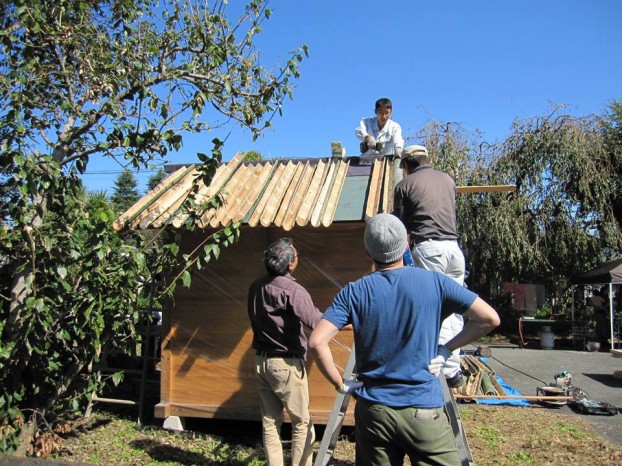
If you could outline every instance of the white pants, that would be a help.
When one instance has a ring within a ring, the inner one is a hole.
[[[439,344],[444,344],[450,340],[462,330],[464,324],[462,315],[453,313],[444,320],[441,325],[439,337]],[[455,349],[452,354],[443,367],[443,371],[446,377],[450,378],[456,375],[460,370],[460,349]]]
[[[430,240],[414,244],[412,251],[413,259],[416,266],[429,270],[441,272],[453,279],[461,285],[464,285],[465,267],[465,259],[457,241],[440,241]]]
[[[431,240],[414,244],[412,250],[413,260],[416,266],[427,270],[438,271],[448,276],[453,279],[461,285],[464,285],[465,267],[465,259],[457,241],[438,241]],[[458,333],[462,330],[464,324],[462,315],[453,314],[442,322],[439,337],[439,344],[443,344],[449,341]],[[450,378],[456,375],[460,370],[460,349],[455,349],[452,354],[445,364],[443,370],[446,377]]]

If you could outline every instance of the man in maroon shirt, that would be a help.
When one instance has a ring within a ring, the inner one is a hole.
[[[264,263],[268,274],[252,283],[248,295],[248,312],[254,336],[252,345],[256,352],[255,362],[257,386],[259,391],[262,419],[264,451],[269,466],[283,466],[283,452],[280,431],[283,420],[283,407],[287,410],[292,426],[292,466],[311,466],[315,435],[309,412],[309,394],[305,362],[307,354],[307,338],[303,327],[314,328],[322,317],[322,313],[315,307],[309,294],[291,275],[298,265],[298,254],[290,238],[282,238],[270,245],[264,252]]]

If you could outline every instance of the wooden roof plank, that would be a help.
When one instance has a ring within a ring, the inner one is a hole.
[[[130,224],[130,228],[134,229],[136,228],[145,229],[150,227],[152,222],[158,218],[180,200],[185,198],[191,185],[199,174],[194,168],[186,174],[180,181],[162,194],[157,203],[153,203],[150,207],[146,209]]]
[[[236,212],[231,212],[230,220],[234,223],[243,220],[257,200],[269,177],[273,169],[273,164],[269,162],[264,164],[258,164],[256,167],[253,180],[251,182],[251,188],[244,200],[240,204]]]
[[[201,202],[206,202],[215,196],[221,194],[228,182],[235,174],[243,163],[245,154],[244,152],[238,152],[233,158],[225,167],[225,169],[218,174],[218,178],[214,177],[210,184],[209,188],[205,194],[205,198],[201,198]],[[203,228],[208,227],[211,219],[218,209],[210,208],[203,213],[199,222],[199,225]]]
[[[298,164],[294,164],[289,160],[284,171],[280,177],[271,195],[271,197],[263,211],[260,220],[261,225],[265,227],[271,226],[276,216],[286,191],[286,190],[290,183],[296,170]]]
[[[282,200],[280,207],[274,220],[274,225],[278,227],[282,227],[285,217],[287,213],[291,207],[291,203],[294,196],[297,191],[297,187],[300,183],[302,174],[303,174],[306,164],[307,163],[298,163],[296,166],[296,170]]]
[[[382,212],[387,213],[391,213],[393,210],[393,205],[394,179],[394,162],[387,161],[385,165],[383,185],[382,202]]]
[[[179,211],[183,203],[187,198],[187,197],[191,189],[187,189],[184,194],[178,197],[168,208],[164,210],[156,217],[150,220],[150,225],[144,226],[141,225],[141,227],[146,228],[160,228],[170,221],[175,218],[175,214]]]
[[[262,213],[271,196],[271,194],[277,184],[279,179],[281,175],[285,169],[285,165],[280,161],[276,163],[276,170],[274,170],[274,175],[268,184],[268,185],[262,194],[257,205],[248,221],[249,226],[254,227],[258,224]]]
[[[295,224],[296,218],[299,210],[306,195],[315,171],[314,167],[307,163],[304,167],[303,173],[292,200],[283,220],[282,227],[287,231],[291,230]]]
[[[486,186],[458,186],[456,189],[458,193],[488,192],[516,192],[516,185],[488,185]]]
[[[337,165],[340,161],[330,161],[328,164],[328,171],[319,195],[312,213],[310,221],[312,226],[317,227],[321,225],[321,221],[322,215],[325,210],[330,192],[334,183],[335,177],[337,170]]]
[[[326,168],[326,162],[319,160],[307,192],[304,196],[303,201],[297,215],[296,222],[299,226],[304,226],[308,223],[323,180],[325,176]]]
[[[370,185],[365,214],[365,219],[366,221],[375,215],[378,211],[379,200],[381,189],[382,176],[385,159],[376,159],[373,166],[372,175],[370,179]]]
[[[239,152],[234,156],[230,162],[218,166],[209,186],[203,184],[200,188],[196,196],[196,203],[199,205],[204,203],[218,193],[224,184],[229,178],[234,170],[240,165],[244,158],[244,152]],[[187,219],[189,214],[185,212],[177,212],[171,223],[175,228],[179,228]],[[204,224],[203,220],[200,221]]]
[[[333,221],[339,199],[344,186],[349,165],[349,161],[340,164],[336,176],[335,181],[328,200],[327,207],[322,218],[322,226],[328,227]]]
[[[210,219],[209,225],[213,228],[220,226],[227,226],[227,218],[232,210],[235,212],[250,189],[249,183],[253,176],[255,168],[254,166],[241,165],[229,180],[224,188],[225,194],[223,203]]]
[[[132,222],[145,208],[148,208],[155,202],[172,186],[194,169],[194,165],[189,165],[191,166],[182,167],[170,174],[155,187],[133,205],[116,220],[113,224],[113,228],[118,231],[123,229],[127,224]]]

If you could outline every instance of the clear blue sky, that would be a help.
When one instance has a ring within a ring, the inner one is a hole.
[[[282,116],[273,120],[274,127],[253,143],[249,134],[236,127],[186,138],[181,152],[169,155],[167,163],[194,163],[197,151],[209,153],[213,137],[225,138],[232,130],[223,151],[225,162],[239,151],[256,150],[266,158],[285,157],[325,157],[330,155],[330,141],[341,140],[349,155],[358,155],[358,142],[353,132],[362,117],[372,116],[374,101],[381,97],[391,98],[394,106],[393,118],[401,125],[406,139],[430,120],[459,122],[467,130],[480,130],[487,141],[502,140],[508,135],[513,120],[544,114],[555,104],[568,104],[566,111],[577,115],[602,114],[613,99],[622,100],[622,0],[386,0],[382,2],[363,0],[315,0],[309,1],[271,0],[272,15],[257,43],[264,65],[286,62],[288,52],[306,43],[311,56],[303,62],[293,100],[285,103]],[[92,158],[84,179],[89,189],[111,191],[119,171],[118,165]],[[137,176],[142,194],[151,173],[140,172]]]

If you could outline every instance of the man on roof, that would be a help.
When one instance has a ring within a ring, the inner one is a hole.
[[[392,103],[390,99],[386,98],[379,98],[375,104],[375,117],[363,118],[355,131],[357,137],[361,141],[361,155],[368,157],[373,156],[400,155],[404,145],[401,126],[391,119],[392,113]]]

